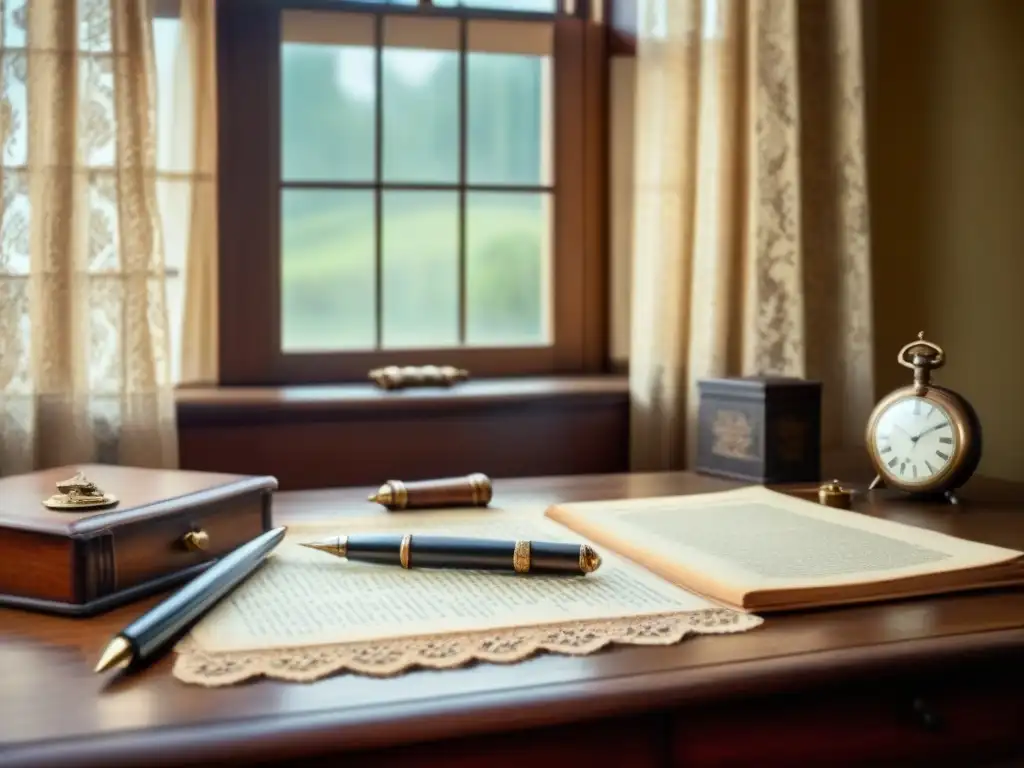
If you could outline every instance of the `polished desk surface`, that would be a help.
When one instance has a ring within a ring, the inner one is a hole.
[[[797,692],[807,687],[984,655],[1024,652],[1024,590],[999,591],[768,617],[764,626],[742,635],[691,638],[673,647],[621,647],[581,658],[545,655],[512,666],[480,664],[450,671],[420,671],[387,680],[345,675],[306,685],[263,681],[215,690],[189,686],[172,679],[170,655],[133,677],[112,680],[92,673],[91,668],[108,638],[156,600],[151,599],[93,619],[68,619],[0,609],[0,764],[94,764],[206,762],[228,754],[239,760],[374,748],[639,713],[653,708],[722,702],[736,697]],[[998,545],[1024,550],[1024,486],[980,479],[968,487],[961,507],[925,505],[878,493],[858,499],[857,510]],[[508,509],[544,506],[559,501],[657,495],[722,490],[734,484],[684,473],[496,480],[494,504]],[[275,523],[334,515],[378,513],[367,506],[364,489],[281,493],[275,503]]]

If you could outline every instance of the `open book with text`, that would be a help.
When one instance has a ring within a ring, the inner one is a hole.
[[[627,558],[676,585],[734,607],[757,612],[779,611],[961,591],[1024,583],[1024,553],[957,538],[929,530],[821,505],[758,486],[723,492],[683,496],[558,504],[547,509],[546,516],[606,549]]]

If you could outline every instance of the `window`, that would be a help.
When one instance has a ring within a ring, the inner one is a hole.
[[[584,20],[557,13],[556,0],[439,0],[425,10],[414,0],[337,3],[328,9],[283,1],[244,4],[225,2],[218,18],[220,41],[222,334],[245,341],[221,346],[224,383],[288,383],[365,380],[368,369],[381,364],[449,363],[468,367],[475,376],[587,371],[600,340],[601,283],[592,276],[601,266],[600,220],[588,210],[587,184],[600,179],[585,168],[588,66]]]

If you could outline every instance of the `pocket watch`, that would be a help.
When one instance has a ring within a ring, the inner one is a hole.
[[[938,345],[926,340],[922,331],[915,341],[904,346],[897,355],[898,364],[913,370],[913,384],[893,391],[878,403],[869,417],[866,433],[866,444],[877,475],[869,488],[890,487],[918,496],[942,495],[951,503],[958,503],[955,493],[976,471],[982,454],[982,429],[975,410],[962,395],[931,383],[931,373],[945,364],[945,352]]]

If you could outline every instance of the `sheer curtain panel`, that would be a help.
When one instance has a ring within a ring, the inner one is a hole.
[[[860,0],[639,0],[634,158],[635,162],[630,357],[632,464],[635,470],[679,469],[689,465],[696,447],[697,381],[708,376],[781,375],[822,379],[825,445],[859,444],[873,397],[870,281]]]
[[[0,141],[2,189],[0,204],[0,473],[7,474],[45,467],[91,461],[172,468],[178,461],[171,369],[165,266],[156,187],[155,77],[150,4],[141,0],[7,0],[0,7]]]

